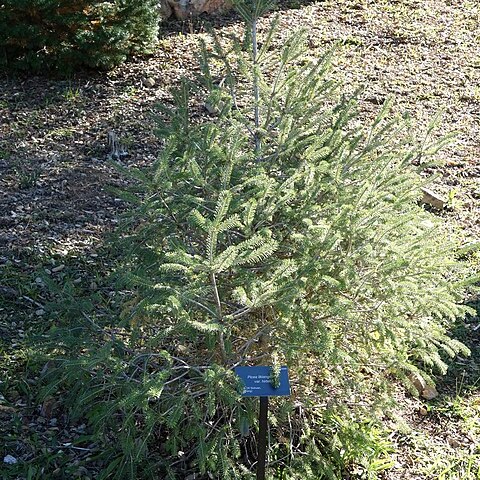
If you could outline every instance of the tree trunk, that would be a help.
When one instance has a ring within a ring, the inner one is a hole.
[[[199,15],[202,13],[208,13],[221,12],[231,8],[232,4],[231,0],[160,0],[160,7],[165,18],[169,18],[170,16],[174,16],[180,20],[184,20],[190,17]]]

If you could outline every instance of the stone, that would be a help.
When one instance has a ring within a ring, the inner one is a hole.
[[[154,87],[156,83],[154,79],[151,77],[142,77],[141,79],[142,83],[145,87],[150,88]]]
[[[423,391],[422,390],[421,395],[424,399],[429,400],[431,400],[435,398],[439,395],[437,390],[436,390],[435,386],[431,385],[427,385]]]
[[[214,114],[218,114],[218,109],[211,104],[212,103],[206,102],[205,104],[205,108],[209,114],[213,115]]]
[[[168,17],[172,15],[181,20],[185,20],[191,17],[197,16],[203,13],[211,14],[217,12],[221,12],[230,9],[234,3],[230,0],[160,0],[160,9],[164,16]]]
[[[427,408],[426,408],[422,406],[421,406],[418,411],[421,416],[425,416],[429,413],[428,412]]]
[[[179,343],[176,347],[177,352],[181,354],[187,354],[189,351],[188,347],[184,345],[180,344]]]
[[[420,393],[425,389],[427,385],[424,379],[417,373],[411,373],[408,377],[410,381],[414,386],[418,392],[419,393]]]
[[[423,197],[422,202],[440,210],[444,208],[448,204],[447,200],[438,194],[426,188],[422,188]]]

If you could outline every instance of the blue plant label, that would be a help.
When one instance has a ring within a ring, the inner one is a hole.
[[[287,396],[290,395],[290,386],[288,374],[288,369],[285,365],[280,368],[279,385],[275,388],[272,382],[272,368],[268,366],[243,366],[235,368],[235,373],[242,379],[244,386],[242,396],[247,397]]]

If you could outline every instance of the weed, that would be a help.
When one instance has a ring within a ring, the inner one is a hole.
[[[69,87],[64,90],[64,91],[62,95],[65,100],[69,102],[74,102],[78,101],[81,97],[82,94],[80,89],[78,88]]]
[[[19,161],[14,164],[13,168],[17,181],[19,189],[29,189],[35,187],[41,175],[41,169],[37,166],[33,166]]]
[[[140,90],[136,87],[132,85],[130,85],[125,88],[123,96],[127,98],[135,98],[137,95],[139,91]]]
[[[54,138],[60,138],[58,139],[65,138],[71,138],[74,134],[75,130],[73,128],[69,127],[62,127],[51,130],[47,135],[47,136]]]
[[[460,202],[458,198],[459,189],[457,188],[453,188],[449,190],[448,195],[447,204],[450,208],[454,209],[459,207]]]

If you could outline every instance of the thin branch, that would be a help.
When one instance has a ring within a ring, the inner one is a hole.
[[[252,20],[252,33],[253,55],[253,87],[254,103],[255,131],[254,135],[255,147],[255,156],[258,157],[260,149],[259,127],[260,123],[259,106],[259,97],[258,74],[257,67],[258,53],[257,30],[257,18],[255,15]]]
[[[218,290],[215,275],[213,272],[210,275],[211,282],[214,294],[217,307],[217,321],[222,327],[224,323],[221,302]],[[227,357],[225,345],[224,335],[223,328],[221,328],[218,333],[219,339],[221,356],[224,363],[226,363]]]

